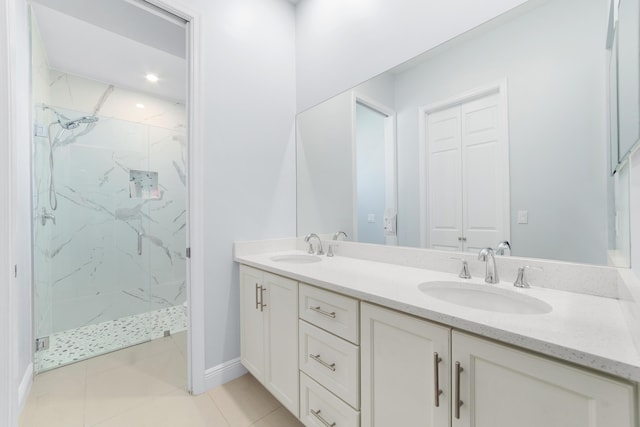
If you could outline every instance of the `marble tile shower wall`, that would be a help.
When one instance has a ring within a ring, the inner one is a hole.
[[[34,221],[35,304],[37,337],[181,304],[186,300],[185,230],[186,216],[186,136],[184,107],[179,104],[160,100],[119,88],[106,92],[108,85],[57,72],[50,71],[50,106],[70,118],[90,115],[99,106],[99,120],[90,131],[82,135],[85,126],[63,133],[53,150],[54,176],[58,207],[54,212],[56,223],[49,221],[42,225],[42,208],[51,213],[49,198],[49,142],[46,136],[34,138],[33,166],[34,180]],[[130,169],[158,172],[158,198],[149,199],[130,197],[129,187]],[[37,97],[34,118],[46,130],[55,119],[52,111],[43,109]],[[142,96],[152,111],[144,115],[134,107]],[[142,233],[142,254],[138,254],[138,233]],[[53,137],[61,128],[55,124],[51,129]],[[102,105],[97,105],[105,92],[108,96]]]

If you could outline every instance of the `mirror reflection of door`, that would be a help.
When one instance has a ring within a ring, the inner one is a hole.
[[[427,211],[428,225],[427,246],[436,249],[475,252],[484,247],[495,247],[499,241],[510,240],[508,166],[508,146],[505,115],[506,106],[502,104],[499,89],[474,97],[437,109],[425,110],[427,171]]]
[[[354,240],[365,243],[371,243],[397,245],[396,223],[397,213],[396,193],[395,146],[395,114],[389,109],[372,101],[364,101],[356,96],[354,124],[355,176],[356,205],[355,209]]]

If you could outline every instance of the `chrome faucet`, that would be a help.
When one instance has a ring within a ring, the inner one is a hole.
[[[503,241],[499,242],[496,250],[496,255],[504,255],[506,249],[509,249],[507,250],[511,251],[511,247],[509,242],[505,240],[506,241]]]
[[[343,235],[345,240],[348,239],[348,235],[343,231],[336,231],[338,232],[334,233],[332,240],[339,240],[337,239],[341,236],[339,235]]]
[[[499,279],[495,261],[495,258],[493,249],[488,247],[481,249],[478,255],[478,260],[486,262],[485,275],[485,282],[487,283],[494,284],[499,283]]]
[[[309,245],[308,251],[309,255],[314,253],[312,242],[311,244],[310,239],[315,237],[318,241],[318,248],[316,254],[319,255],[323,255],[324,253],[321,240],[318,235],[314,233],[311,233],[306,236],[305,237],[304,241]]]

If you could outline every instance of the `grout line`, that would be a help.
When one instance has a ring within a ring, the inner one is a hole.
[[[281,404],[273,410],[262,417],[258,419],[251,423],[248,427],[250,427],[254,426],[259,422],[263,420],[282,408],[284,407]]]
[[[215,399],[211,396],[209,392],[204,392],[219,412],[223,418],[227,426],[228,427],[232,426],[231,425],[229,421],[220,407],[217,403]]]

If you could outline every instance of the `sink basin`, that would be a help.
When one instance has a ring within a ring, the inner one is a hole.
[[[320,262],[323,259],[319,256],[308,254],[287,254],[281,255],[271,257],[270,260],[277,262],[281,262],[295,264],[304,264]]]
[[[552,307],[547,303],[536,298],[512,291],[482,285],[451,281],[436,281],[423,283],[417,286],[421,292],[429,296],[443,301],[467,307],[489,311],[516,314],[544,314],[552,311]]]

